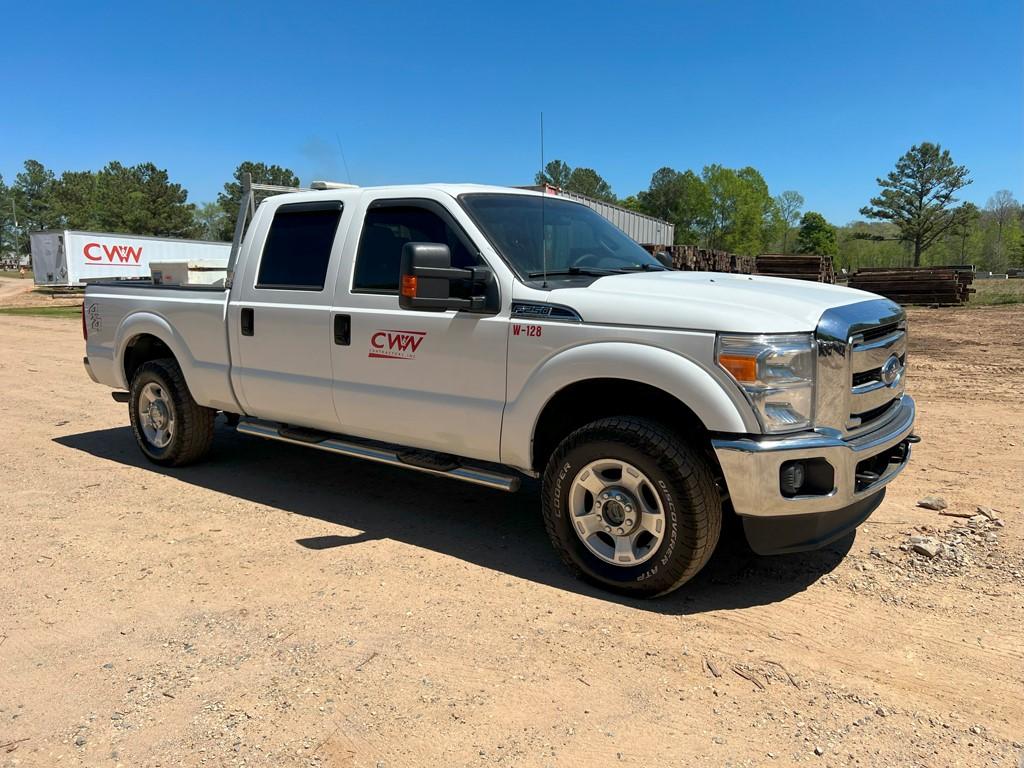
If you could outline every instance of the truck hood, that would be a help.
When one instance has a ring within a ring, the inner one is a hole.
[[[602,277],[585,287],[555,288],[548,293],[547,301],[573,308],[589,323],[642,326],[743,333],[812,332],[826,309],[879,298],[875,294],[833,285],[790,279],[722,273],[684,272],[671,271],[613,275]]]

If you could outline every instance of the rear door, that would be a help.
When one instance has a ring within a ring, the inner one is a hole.
[[[401,310],[398,299],[399,263],[403,245],[408,242],[437,242],[449,245],[453,266],[464,267],[486,263],[473,237],[481,237],[463,212],[443,193],[430,190],[414,198],[367,195],[352,227],[359,237],[350,236],[346,246],[345,269],[338,282],[336,314],[348,329],[333,345],[336,408],[342,431],[375,439],[468,457],[497,461],[504,401],[508,323],[507,306],[496,316],[453,311],[431,312]]]
[[[241,273],[236,275],[232,288],[227,321],[232,343],[232,373],[237,395],[249,416],[335,431],[338,427],[332,394],[331,325],[332,294],[347,224],[345,209],[342,199],[322,199],[282,204],[264,203],[252,227],[250,242]]]

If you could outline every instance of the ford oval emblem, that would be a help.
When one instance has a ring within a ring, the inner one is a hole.
[[[880,370],[880,377],[882,381],[886,386],[893,387],[898,384],[902,376],[904,367],[900,360],[896,355],[892,355],[885,361]]]

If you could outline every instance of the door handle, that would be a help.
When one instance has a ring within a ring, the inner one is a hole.
[[[333,329],[334,335],[334,343],[338,345],[346,346],[350,345],[351,339],[351,319],[350,315],[339,314],[334,316],[334,325]]]
[[[244,336],[254,336],[254,310],[251,308],[241,308],[241,334]]]

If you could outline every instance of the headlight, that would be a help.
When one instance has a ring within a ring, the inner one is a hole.
[[[813,422],[815,346],[810,334],[780,334],[776,335],[722,335],[718,337],[717,352],[718,364],[738,383],[755,409],[764,431],[768,433],[784,432],[811,427]]]

